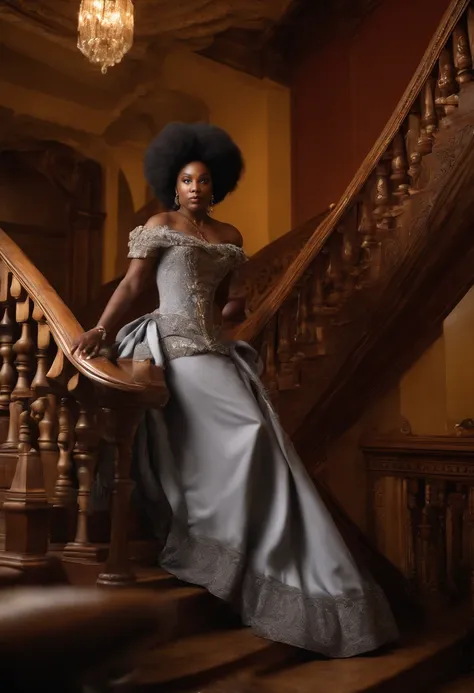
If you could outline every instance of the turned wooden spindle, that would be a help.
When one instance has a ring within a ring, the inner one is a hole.
[[[59,449],[59,456],[57,466],[57,477],[55,485],[54,498],[54,504],[58,506],[68,507],[76,502],[76,492],[73,481],[73,462],[72,457],[74,445],[74,420],[70,409],[71,401],[66,398],[62,398],[60,403],[58,415],[58,421],[59,431],[57,440],[57,444]]]
[[[390,218],[389,209],[391,202],[391,196],[389,183],[390,171],[390,162],[386,155],[377,165],[375,171],[375,185],[373,214],[378,230],[385,231],[389,229]]]
[[[411,112],[407,121],[407,129],[406,142],[409,165],[408,174],[410,181],[410,195],[415,194],[418,190],[422,167],[422,156],[418,146],[421,130],[421,115],[416,112]]]
[[[13,347],[15,340],[15,324],[12,318],[13,306],[9,303],[4,306],[2,319],[0,325],[0,355],[2,359],[2,363],[0,371],[0,412],[4,413],[8,413],[11,401],[11,394],[14,388],[16,380],[16,371],[14,367],[14,354]]]
[[[444,552],[440,544],[440,518],[439,485],[435,482],[427,480],[425,484],[424,504],[421,513],[421,520],[418,527],[420,540],[420,568],[421,590],[424,595],[430,598],[435,598],[439,597],[442,585],[442,578],[444,566],[440,564],[443,560]]]
[[[392,163],[391,161],[392,172],[390,176],[393,186],[393,195],[396,199],[399,206],[409,197],[408,163],[407,159],[404,136],[402,132],[398,131],[393,141],[392,148]]]
[[[97,452],[99,440],[99,433],[96,413],[81,404],[75,431],[76,441],[73,450],[73,458],[77,473],[78,481],[77,503],[78,509],[76,533],[74,541],[67,544],[64,553],[65,558],[93,560],[97,557],[98,548],[90,542],[88,530],[88,515],[90,499],[90,494],[97,462]]]
[[[47,555],[49,527],[49,515],[50,509],[44,485],[43,466],[38,452],[34,446],[37,435],[37,421],[31,416],[29,411],[23,411],[20,416],[18,455],[18,460],[15,475],[11,485],[5,496],[3,507],[5,518],[5,551],[0,554],[0,564],[31,572],[38,580],[42,571],[49,567],[50,561]]]
[[[438,123],[434,98],[434,90],[435,80],[430,77],[426,82],[422,90],[421,97],[421,125],[417,148],[422,157],[431,153],[433,146]]]
[[[407,507],[408,511],[406,541],[406,575],[409,587],[412,592],[416,592],[417,588],[417,530],[419,523],[419,508],[418,504],[419,490],[419,481],[416,479],[407,479],[406,482]]]
[[[470,581],[471,608],[474,614],[474,486],[470,486],[468,493],[468,513],[469,539],[469,551]]]
[[[308,271],[303,277],[298,286],[296,313],[296,324],[295,341],[300,344],[309,344],[312,340],[310,314],[311,280],[311,275]]]
[[[453,35],[453,51],[454,65],[456,69],[456,79],[461,89],[472,80],[473,76],[472,68],[473,66],[467,31],[463,21],[460,21],[454,30]]]
[[[13,349],[16,357],[15,364],[18,376],[16,384],[11,396],[13,400],[19,400],[23,402],[25,410],[28,400],[32,399],[33,393],[31,387],[32,364],[35,349],[35,345],[32,336],[32,325],[30,319],[32,303],[17,280],[13,277],[11,289],[12,296],[17,299],[16,306],[16,321],[19,325],[21,329],[20,337],[15,343]]]
[[[130,498],[134,484],[130,477],[132,458],[132,450],[134,437],[142,414],[140,410],[133,409],[129,410],[125,409],[110,411],[109,416],[113,418],[115,441],[117,451],[112,504],[111,533],[109,552],[104,572],[99,575],[97,584],[103,586],[119,586],[132,584],[136,579],[130,565],[128,549],[128,541],[130,510]]]
[[[462,589],[462,571],[463,549],[463,519],[466,506],[466,496],[463,490],[462,484],[456,484],[455,489],[449,493],[447,504],[447,525],[446,529],[447,551],[446,565],[447,567],[447,582],[450,593],[454,595],[460,594]]]
[[[37,324],[37,346],[36,359],[37,363],[35,375],[31,383],[31,388],[37,397],[47,395],[51,390],[51,386],[46,377],[50,366],[50,359],[49,352],[51,341],[51,336],[48,324],[42,311],[37,304],[34,305],[32,318]]]
[[[276,340],[276,324],[277,316],[275,316],[268,324],[265,329],[264,340],[264,355],[263,359],[264,365],[264,381],[272,401],[276,403],[278,396],[277,371]]]
[[[436,105],[441,111],[442,117],[448,117],[457,110],[458,102],[458,85],[456,81],[456,70],[454,64],[452,53],[449,47],[445,47],[440,54],[439,63],[439,73],[437,85],[440,94],[436,100]]]
[[[57,440],[57,411],[56,396],[51,393],[44,398],[45,406],[44,416],[43,417],[39,424],[39,431],[38,446],[41,451],[58,451]]]
[[[295,301],[292,296],[280,309],[278,313],[278,344],[277,348],[278,366],[278,372],[277,376],[278,388],[281,391],[289,390],[293,389],[299,385],[299,378],[298,359],[295,359],[292,350],[292,316],[294,312]]]

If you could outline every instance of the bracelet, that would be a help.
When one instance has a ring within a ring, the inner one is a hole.
[[[107,335],[106,329],[102,325],[98,325],[93,329],[101,333],[101,340],[104,341]]]

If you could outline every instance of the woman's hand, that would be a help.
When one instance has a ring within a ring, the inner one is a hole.
[[[224,323],[234,325],[240,324],[242,322],[246,320],[245,307],[246,302],[245,298],[234,298],[228,300],[224,307],[222,311],[222,316]]]
[[[83,333],[75,343],[72,350],[73,354],[77,352],[77,354],[83,356],[89,360],[98,356],[103,342],[104,333],[102,329],[98,328],[95,328]]]

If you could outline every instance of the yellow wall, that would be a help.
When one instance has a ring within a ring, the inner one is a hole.
[[[208,105],[210,121],[228,131],[242,149],[246,162],[246,173],[237,191],[222,203],[216,211],[216,217],[237,226],[243,235],[247,252],[253,254],[270,241],[291,229],[290,142],[290,123],[289,90],[267,80],[260,80],[209,60],[193,53],[183,51],[170,54],[165,61],[162,76],[168,86],[200,98]]]
[[[291,226],[290,153],[290,111],[289,90],[267,80],[257,79],[190,52],[173,52],[167,57],[160,79],[160,87],[199,99],[205,103],[209,113],[209,120],[229,131],[242,149],[246,162],[246,172],[239,189],[216,210],[216,216],[237,226],[243,232],[247,253],[253,254],[273,239],[288,231]],[[105,186],[104,207],[107,214],[104,232],[103,282],[115,278],[119,251],[117,246],[118,182],[119,168],[123,171],[129,186],[135,210],[140,209],[146,201],[146,186],[142,169],[143,156],[146,144],[109,146],[101,136],[111,121],[108,111],[68,100],[67,95],[58,97],[0,79],[0,105],[12,109],[16,114],[29,116],[46,125],[46,135],[76,147],[103,165]]]

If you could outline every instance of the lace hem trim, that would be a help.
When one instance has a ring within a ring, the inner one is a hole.
[[[354,594],[312,597],[304,594],[297,588],[286,585],[273,578],[256,574],[248,569],[245,556],[215,540],[198,536],[173,528],[160,558],[162,567],[183,581],[202,586],[215,596],[233,603],[239,608],[244,624],[250,626],[256,634],[270,640],[313,651],[331,658],[347,658],[371,651],[398,639],[398,630],[385,596],[379,586],[369,580],[363,581],[361,590]]]

